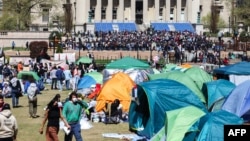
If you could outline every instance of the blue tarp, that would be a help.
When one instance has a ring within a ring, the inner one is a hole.
[[[212,108],[214,103],[221,99],[223,99],[227,97],[236,86],[231,82],[227,80],[222,79],[218,79],[220,80],[217,80],[205,83],[205,85],[203,85],[207,87],[204,87],[203,91],[203,92],[207,97],[207,103],[208,109]]]
[[[218,68],[213,71],[214,74],[225,74],[230,75],[228,74],[241,75],[249,75],[250,73],[250,63],[248,62],[238,62],[240,63],[236,63],[225,67]]]
[[[130,106],[129,115],[129,128],[133,131],[140,135],[145,137],[150,138],[156,133],[164,126],[166,111],[174,110],[180,108],[188,106],[194,106],[206,112],[208,111],[197,95],[192,92],[189,88],[182,84],[176,81],[168,79],[158,79],[150,81],[141,83],[137,85],[137,90],[138,100],[132,101]]]
[[[222,104],[222,109],[235,114],[240,117],[244,116],[248,111],[249,113],[250,107],[250,80],[248,80],[240,84],[233,90],[225,101],[223,105]],[[250,119],[248,118],[243,120],[250,121]]]
[[[96,81],[93,77],[86,75],[83,77],[79,79],[81,80],[79,80],[77,88],[80,89],[89,88],[92,86],[90,85],[96,84]]]

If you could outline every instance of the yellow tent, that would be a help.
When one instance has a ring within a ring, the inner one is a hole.
[[[99,96],[98,94],[97,100],[96,111],[98,112],[102,111],[105,107],[105,104],[108,103],[112,102],[116,99],[119,99],[121,104],[122,104],[124,113],[125,112],[128,112],[131,101],[131,94],[132,88],[136,85],[134,81],[126,74],[122,72],[117,72],[119,73],[114,74],[111,79],[108,80],[103,86],[101,90]]]

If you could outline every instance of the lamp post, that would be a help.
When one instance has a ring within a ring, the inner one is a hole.
[[[248,47],[248,41],[250,36],[248,32],[247,31],[245,37],[246,35],[246,49],[245,47],[246,53],[246,58],[248,62],[248,53],[247,55]]]
[[[149,47],[150,55],[150,63],[152,60],[152,44],[153,42],[152,41],[153,29],[150,25],[150,34],[151,42],[151,46]]]
[[[55,50],[56,38],[56,33],[53,33],[53,57],[55,54]]]
[[[139,59],[139,47],[137,43],[136,42],[137,54],[137,59]]]
[[[221,49],[220,51],[221,47],[222,33],[220,31],[218,34],[219,48],[219,67],[220,69],[221,61]]]
[[[76,0],[74,3],[74,13],[75,11],[74,18],[74,35],[76,32]]]

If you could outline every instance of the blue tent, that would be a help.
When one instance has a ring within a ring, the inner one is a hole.
[[[201,117],[200,126],[201,130],[197,139],[197,141],[223,141],[224,139],[224,125],[234,125],[241,124],[243,123],[242,119],[235,115],[226,111],[222,110],[218,111],[209,113],[205,116],[202,119]]]
[[[91,85],[96,84],[96,80],[92,77],[88,75],[83,76],[85,77],[80,78],[80,80],[79,80],[77,88],[79,89],[90,88]]]
[[[250,109],[250,80],[248,80],[238,85],[230,94],[227,98],[222,106],[222,109],[235,114],[240,117],[245,117],[244,115],[248,113]],[[246,120],[246,118],[243,120],[249,121],[250,121],[250,120],[249,116]]]
[[[231,92],[236,86],[231,82],[227,80],[221,79],[213,81],[204,83],[203,92],[207,97],[207,105],[208,109],[211,109],[216,102],[221,99],[225,99]]]
[[[230,75],[228,74],[241,75],[249,75],[250,73],[250,62],[238,62],[240,63],[236,63],[225,67],[221,67],[216,69],[214,69],[213,73],[216,74],[225,74]]]
[[[184,85],[174,80],[166,79],[158,79],[150,81],[141,83],[137,85],[137,96],[136,100],[131,102],[129,113],[129,128],[133,131],[140,135],[145,137],[150,138],[161,129],[164,125],[166,115],[166,111],[174,110],[180,108],[188,106],[194,106],[206,112],[207,112],[206,108],[197,95]]]

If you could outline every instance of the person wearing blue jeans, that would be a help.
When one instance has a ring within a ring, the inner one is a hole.
[[[15,108],[19,106],[18,103],[19,105],[19,92],[20,94],[22,90],[21,89],[21,85],[19,80],[17,79],[16,74],[14,74],[10,81],[10,86],[12,90],[11,89],[12,101],[12,107]]]
[[[63,111],[63,115],[66,119],[71,128],[70,132],[69,134],[65,134],[64,141],[72,141],[73,135],[74,135],[76,141],[83,141],[81,134],[81,127],[80,122],[83,109],[87,109],[88,105],[88,104],[83,101],[82,100],[77,98],[77,93],[73,91],[69,96],[69,101],[68,101],[64,104]],[[85,110],[87,114],[89,114],[88,111],[89,110]]]

